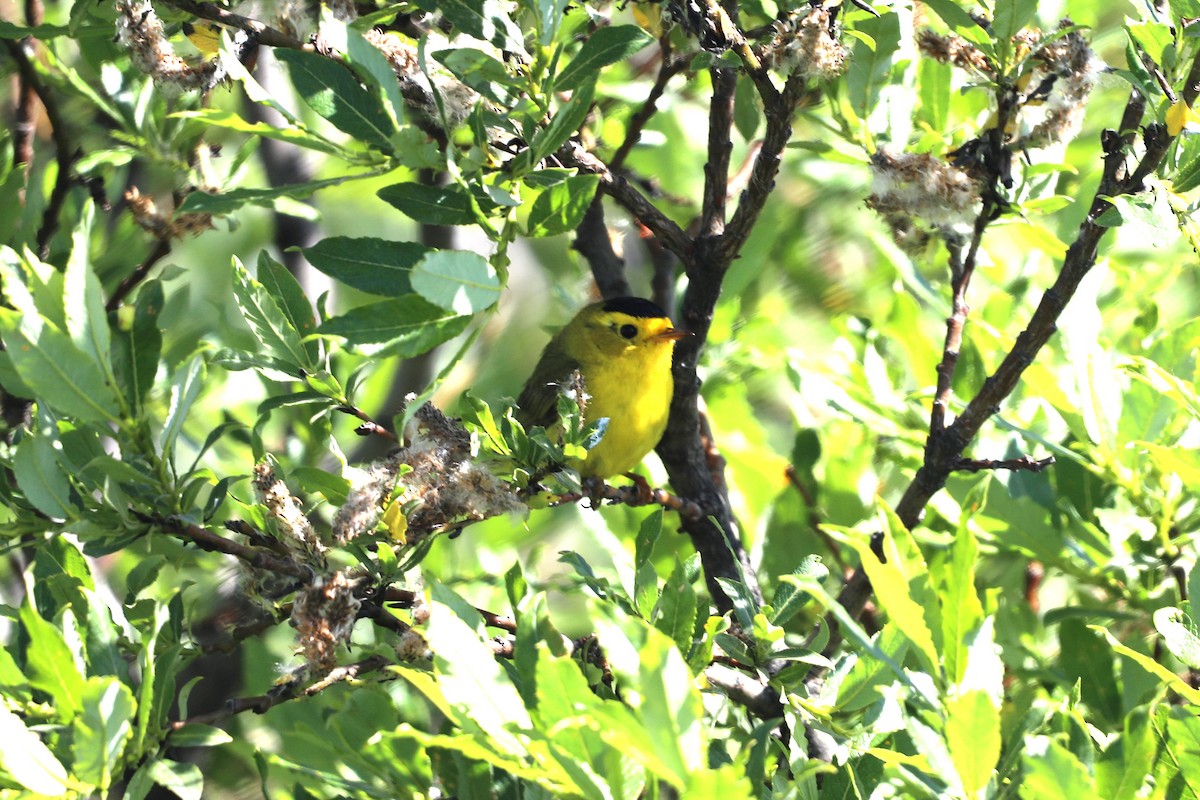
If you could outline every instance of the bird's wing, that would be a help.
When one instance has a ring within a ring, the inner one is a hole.
[[[557,399],[560,384],[568,379],[572,372],[580,368],[580,363],[563,352],[553,353],[548,352],[543,354],[517,400],[519,408],[515,412],[516,419],[527,428],[537,425],[548,427],[557,420]]]

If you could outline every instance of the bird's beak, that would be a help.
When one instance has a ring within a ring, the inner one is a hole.
[[[670,328],[653,336],[656,341],[676,341],[688,337],[692,335],[691,331]]]

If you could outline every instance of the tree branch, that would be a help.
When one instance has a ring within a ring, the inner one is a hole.
[[[171,252],[171,244],[169,238],[159,238],[153,251],[125,278],[118,285],[110,296],[105,305],[106,311],[113,311],[117,309],[133,289],[145,279],[155,264]]]
[[[9,39],[0,39],[16,65],[24,91],[33,91],[40,101],[50,122],[58,169],[51,195],[43,213],[42,223],[36,236],[39,257],[46,258],[49,253],[49,242],[58,228],[58,218],[72,182],[72,169],[77,156],[68,135],[69,128],[55,99],[41,78],[24,48],[33,40],[16,41]]]
[[[364,675],[382,668],[391,662],[382,656],[374,655],[355,663],[335,668],[321,679],[301,690],[296,683],[285,684],[264,695],[230,699],[222,709],[169,723],[168,731],[177,731],[191,724],[204,724],[211,725],[246,711],[263,714],[275,706],[294,699],[312,697],[336,684],[356,679]]]
[[[137,517],[144,522],[155,525],[165,532],[190,540],[204,550],[224,553],[235,557],[258,569],[291,576],[306,581],[312,579],[312,571],[307,567],[259,549],[231,541],[193,523],[187,522],[177,517],[155,517],[134,512]]]
[[[730,69],[712,68],[710,72],[713,88],[709,112],[709,124],[707,148],[708,158],[704,167],[704,185],[700,224],[700,237],[718,236],[724,232],[726,221],[726,204],[732,146],[730,139],[733,121],[734,92],[736,87],[737,73]]]
[[[665,36],[659,39],[662,61],[656,80],[641,107],[632,116],[626,129],[625,138],[609,162],[610,169],[615,172],[620,172],[626,159],[640,140],[642,132],[649,121],[657,111],[657,102],[661,98],[670,79],[688,68],[691,62],[691,56],[672,58],[669,37]]]
[[[655,235],[661,239],[668,248],[683,260],[689,259],[692,249],[692,241],[678,225],[664,214],[622,176],[614,174],[603,161],[590,152],[578,141],[572,141],[559,150],[558,157],[565,166],[575,167],[585,172],[598,175],[601,181],[601,188]]]
[[[605,219],[602,192],[598,191],[575,232],[575,238],[571,247],[582,255],[588,263],[601,296],[605,299],[631,295],[631,289],[625,274],[625,261],[615,252]]]
[[[289,35],[258,21],[241,15],[226,11],[211,3],[203,3],[196,0],[163,0],[166,4],[200,18],[205,19],[233,28],[243,30],[253,35],[259,43],[274,47],[299,50],[312,47]]]

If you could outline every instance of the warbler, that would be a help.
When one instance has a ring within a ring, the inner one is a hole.
[[[602,439],[577,466],[582,477],[606,478],[631,471],[658,442],[665,429],[673,394],[672,357],[676,341],[691,334],[674,327],[666,312],[652,301],[634,297],[620,297],[588,305],[551,338],[519,397],[516,418],[527,427],[534,425],[552,426],[556,420],[558,388],[578,370],[583,380],[585,397],[582,403],[584,420],[589,423],[606,417],[609,421]]]

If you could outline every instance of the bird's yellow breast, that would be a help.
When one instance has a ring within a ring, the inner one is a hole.
[[[657,443],[665,430],[673,391],[671,368],[673,341],[649,341],[632,344],[614,358],[582,359],[581,369],[588,398],[584,413],[585,420],[589,423],[607,417],[609,423],[603,438],[589,453],[579,470],[583,476],[607,477],[631,471]],[[664,329],[670,323],[664,319]]]

